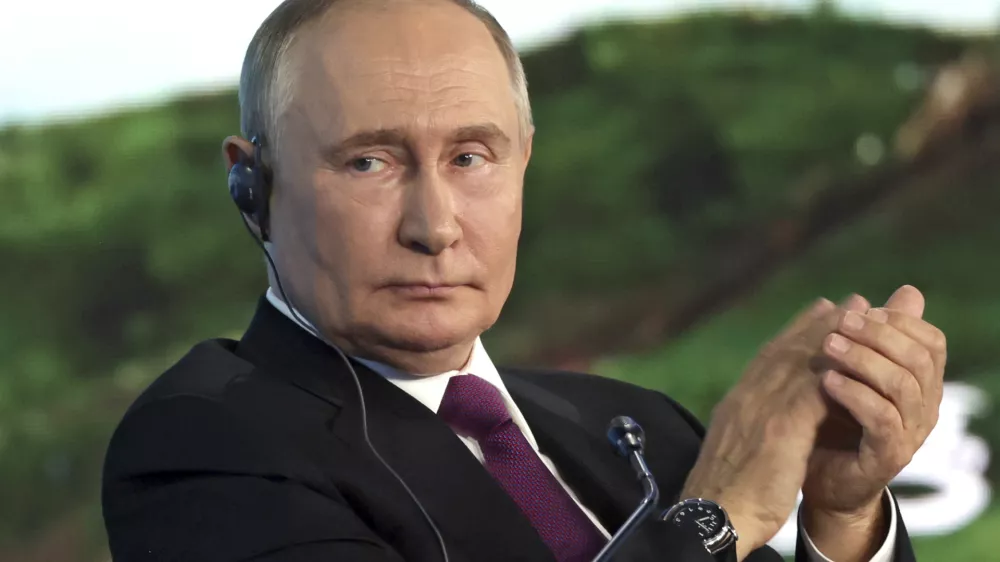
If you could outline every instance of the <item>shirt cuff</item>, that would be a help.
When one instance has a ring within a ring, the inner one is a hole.
[[[877,552],[872,556],[869,562],[892,562],[895,552],[895,546],[897,530],[897,509],[891,493],[887,488],[885,492],[889,511],[889,526],[886,538],[884,542]],[[802,526],[801,511],[798,518],[798,527],[801,538],[802,537],[809,562],[834,562],[820,552],[806,532],[803,524]]]

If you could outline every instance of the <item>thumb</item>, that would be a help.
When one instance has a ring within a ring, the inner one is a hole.
[[[924,312],[925,306],[925,301],[924,297],[920,291],[911,285],[904,285],[895,291],[885,304],[884,308],[895,310],[916,318],[921,318]]]

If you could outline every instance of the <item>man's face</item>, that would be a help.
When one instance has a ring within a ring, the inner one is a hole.
[[[293,302],[347,351],[386,361],[398,353],[467,353],[472,340],[495,322],[512,286],[521,221],[523,177],[530,153],[530,138],[522,134],[507,66],[487,29],[472,15],[449,3],[393,2],[388,9],[357,7],[340,11],[304,30],[287,54],[285,73],[292,99],[278,119],[281,133],[273,156],[276,172],[271,221],[273,248],[282,280]]]

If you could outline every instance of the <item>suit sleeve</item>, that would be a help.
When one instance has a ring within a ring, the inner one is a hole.
[[[907,532],[900,516],[898,504],[894,496],[887,489],[886,493],[887,499],[886,508],[890,510],[890,523],[887,536],[879,550],[868,562],[915,562],[916,559]],[[796,552],[796,561],[819,562],[826,562],[830,560],[818,550],[805,533],[799,516],[799,539]]]
[[[103,513],[113,559],[117,562],[159,561],[222,562],[248,560],[263,562],[296,562],[310,560],[349,560],[361,562],[401,562],[403,558],[378,538],[335,491],[305,485],[268,447],[266,438],[254,433],[228,412],[222,404],[203,397],[179,396],[150,402],[127,414],[112,438],[105,463],[102,495]]]
[[[890,494],[895,515],[895,535],[894,539],[895,543],[893,550],[892,559],[893,562],[916,562],[916,557],[909,537],[903,521],[898,502],[894,495]]]

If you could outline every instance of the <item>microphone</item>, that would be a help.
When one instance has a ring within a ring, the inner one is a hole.
[[[639,424],[628,416],[620,416],[613,419],[610,423],[607,434],[608,439],[618,454],[628,459],[643,487],[644,497],[637,508],[598,554],[593,562],[607,562],[624,543],[627,539],[633,535],[643,521],[649,517],[656,508],[659,497],[659,489],[646,463],[643,452],[644,446],[644,432]]]

